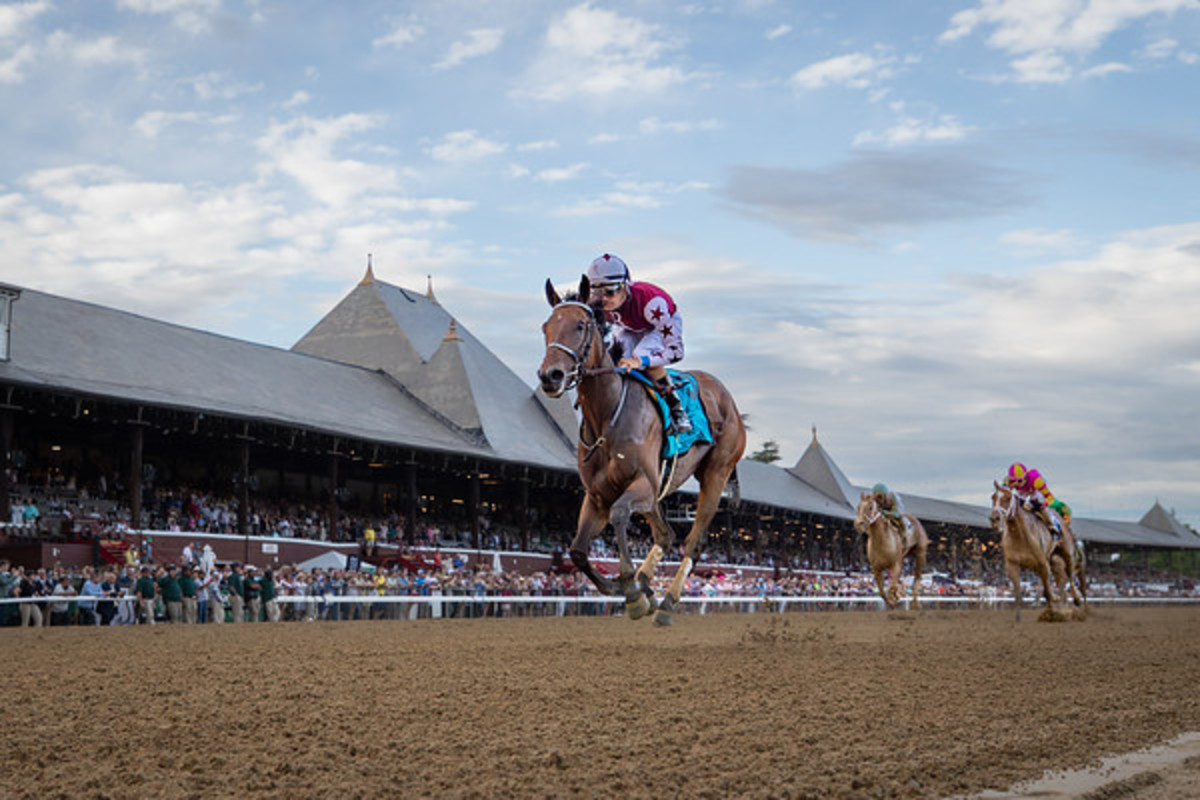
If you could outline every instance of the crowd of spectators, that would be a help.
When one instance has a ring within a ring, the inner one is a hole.
[[[240,563],[216,564],[209,549],[181,565],[130,565],[105,569],[56,567],[30,570],[0,560],[0,597],[39,598],[34,602],[0,604],[0,625],[47,625],[220,624],[225,623],[416,618],[431,615],[436,603],[439,616],[486,616],[620,613],[620,603],[559,604],[556,599],[598,596],[588,580],[577,572],[539,572],[531,574],[500,572],[469,565],[460,557],[445,560],[435,572],[398,566],[390,569],[301,569],[291,566],[261,569]],[[699,600],[746,597],[739,610],[750,610],[785,599],[809,598],[800,608],[839,607],[846,598],[868,598],[877,596],[872,576],[863,572],[830,573],[799,572],[740,574],[710,567],[688,579],[684,595]],[[1167,573],[1145,572],[1135,579],[1109,572],[1096,575],[1090,583],[1090,597],[1163,598],[1200,598],[1196,584]],[[1007,582],[956,581],[937,574],[923,582],[922,597],[951,597],[985,605],[1009,598]],[[513,602],[514,597],[546,598],[545,603]],[[667,588],[660,573],[658,592]],[[414,598],[411,604],[397,598]]]

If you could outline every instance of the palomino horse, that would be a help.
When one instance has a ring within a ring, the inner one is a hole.
[[[1055,542],[1050,531],[1035,514],[1025,508],[1017,491],[994,482],[995,491],[992,496],[991,520],[993,528],[1000,532],[1006,571],[1013,586],[1016,618],[1019,622],[1022,593],[1020,577],[1023,568],[1036,573],[1041,581],[1048,612],[1055,614],[1051,577],[1053,571],[1060,589],[1065,583],[1078,607],[1082,602],[1073,577],[1076,573],[1074,540],[1068,528],[1064,526],[1062,540]],[[1061,602],[1066,603],[1065,591]]]
[[[688,373],[696,378],[714,442],[697,442],[672,465],[669,479],[660,475],[663,423],[654,400],[636,382],[614,366],[603,340],[597,310],[576,299],[563,300],[548,279],[545,294],[553,310],[543,327],[547,351],[538,373],[542,389],[552,397],[576,387],[582,421],[577,452],[578,470],[585,490],[576,535],[569,551],[573,562],[604,595],[624,594],[628,615],[635,620],[657,609],[656,624],[671,625],[674,610],[730,475],[737,490],[735,468],[745,448],[745,426],[732,396],[714,376],[698,371]],[[661,601],[656,603],[650,581],[660,560],[672,544],[673,533],[661,511],[660,500],[694,474],[700,487],[695,519],[685,540],[682,561]],[[611,522],[618,544],[620,567],[615,582],[599,572],[588,560],[590,542]],[[650,523],[655,544],[635,573],[627,544],[627,529],[634,512]],[[591,288],[586,275],[580,283],[578,297],[587,299]]]
[[[862,493],[854,522],[855,529],[867,535],[867,557],[880,594],[888,609],[893,609],[899,604],[901,589],[900,577],[904,558],[911,554],[914,568],[912,592],[912,604],[914,608],[919,607],[919,588],[929,542],[927,534],[919,520],[911,514],[902,515],[911,525],[911,541],[906,541],[907,537],[899,533],[883,514],[871,493]],[[885,587],[885,571],[890,577],[890,585]]]

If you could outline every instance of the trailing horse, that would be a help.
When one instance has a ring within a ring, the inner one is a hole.
[[[899,604],[901,587],[900,579],[904,558],[911,555],[913,562],[912,606],[919,608],[919,589],[929,541],[926,531],[918,519],[910,514],[902,514],[911,532],[907,536],[898,532],[883,514],[871,493],[862,493],[857,509],[854,528],[867,536],[867,557],[880,595],[888,609],[893,609]],[[885,571],[890,577],[890,583],[885,587]]]
[[[1023,568],[1035,572],[1041,581],[1047,608],[1043,618],[1060,619],[1060,613],[1055,607],[1051,581],[1052,572],[1060,589],[1068,589],[1076,606],[1081,606],[1084,601],[1076,587],[1075,543],[1069,528],[1064,525],[1062,538],[1056,542],[1049,529],[1030,511],[1026,509],[1018,493],[1010,487],[1003,486],[994,480],[995,491],[992,496],[991,524],[1000,533],[1006,571],[1013,587],[1016,618],[1019,622],[1022,597],[1020,577]],[[1067,592],[1063,591],[1061,600],[1065,606]]]
[[[660,469],[665,427],[655,400],[623,370],[616,369],[603,341],[598,311],[575,299],[562,299],[548,279],[544,288],[553,312],[542,326],[547,350],[537,374],[544,392],[553,397],[575,387],[582,418],[577,454],[578,469],[585,493],[570,554],[573,562],[604,595],[625,595],[627,614],[635,620],[657,609],[655,620],[659,625],[671,625],[674,611],[730,476],[736,491],[736,467],[746,444],[745,426],[731,393],[713,376],[699,371],[686,373],[696,380],[713,441],[696,443],[675,459],[669,471]],[[685,540],[681,563],[661,601],[656,601],[650,581],[660,560],[672,545],[674,535],[661,510],[660,500],[694,475],[700,487],[695,518]],[[600,573],[588,560],[589,543],[611,522],[619,549],[620,566],[615,581]],[[635,572],[630,557],[626,534],[632,514],[641,514],[651,527],[655,545]],[[591,288],[585,275],[580,284],[577,297],[587,298]]]

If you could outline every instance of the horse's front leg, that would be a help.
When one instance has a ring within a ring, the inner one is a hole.
[[[576,535],[570,549],[570,556],[574,565],[589,578],[598,591],[605,595],[617,595],[617,587],[591,564],[589,557],[589,550],[592,541],[608,521],[609,510],[603,506],[601,500],[589,492],[585,496],[581,506]]]
[[[651,610],[650,601],[642,590],[633,567],[628,544],[628,528],[638,494],[628,489],[613,505],[609,516],[617,541],[620,565],[616,589],[625,596],[627,616],[631,619],[638,619],[649,614]]]
[[[1007,561],[1005,566],[1007,574],[1013,587],[1015,614],[1015,621],[1019,623],[1022,598],[1022,590],[1020,578],[1020,566],[1013,561]]]
[[[873,564],[872,569],[879,594],[885,605],[889,610],[893,608],[893,603],[887,589],[884,576],[885,571],[883,566],[874,566]]]

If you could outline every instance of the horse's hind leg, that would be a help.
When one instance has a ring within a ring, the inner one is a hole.
[[[912,592],[912,604],[914,609],[920,608],[920,589],[923,572],[926,560],[926,544],[920,541],[914,551],[914,572]]]
[[[731,466],[718,475],[708,474],[701,478],[701,488],[698,499],[695,519],[684,542],[684,550],[680,565],[659,606],[655,619],[656,624],[665,626],[673,624],[673,610],[681,599],[683,588],[690,573],[708,527],[715,515],[720,502],[721,492],[732,469]]]

